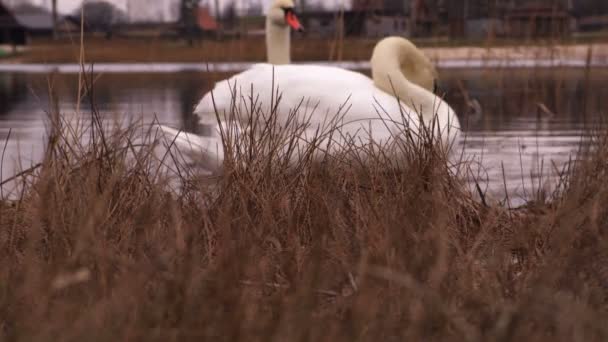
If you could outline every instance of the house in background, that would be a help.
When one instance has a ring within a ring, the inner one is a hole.
[[[163,24],[174,23],[179,20],[180,10],[180,0],[128,0],[124,1],[123,0],[125,13],[130,24],[149,24],[154,23]]]
[[[308,11],[300,14],[301,20],[306,29],[305,34],[307,37],[318,38],[323,38],[325,39],[334,37],[341,24],[341,20],[339,17],[339,13],[335,13],[324,11],[316,10],[314,11]]]
[[[465,34],[467,39],[482,40],[491,37],[500,37],[505,35],[505,25],[503,20],[498,18],[477,18],[475,19],[470,19],[465,22],[464,29]]]
[[[450,37],[455,38],[475,39],[477,40],[492,37],[515,38],[543,38],[552,37],[559,38],[569,35],[573,18],[569,10],[568,1],[556,0],[514,0],[508,1],[468,0],[463,3],[454,1],[447,3],[447,17]]]
[[[396,35],[403,36],[410,35],[410,29],[408,26],[408,21],[405,16],[385,14],[383,15],[373,15],[366,18],[365,23],[365,37],[378,38]]]
[[[478,40],[493,36],[498,36],[502,34],[504,30],[504,24],[501,12],[501,2],[482,0],[466,0],[462,2],[451,1],[446,4],[446,12],[447,32],[450,38],[465,39],[474,39]]]
[[[0,45],[12,45],[14,49],[14,47],[18,45],[24,45],[27,40],[26,36],[25,27],[18,22],[10,11],[0,2]]]
[[[442,19],[446,14],[446,7],[443,0],[353,0],[353,11],[366,12],[365,26],[366,36],[371,37],[375,37],[389,35],[395,35],[421,37],[436,35],[446,30],[442,24]]]
[[[351,10],[335,12],[329,12],[321,10],[306,11],[301,14],[303,23],[306,28],[306,35],[310,37],[325,38],[333,38],[340,29],[346,37],[362,37],[375,38],[393,35],[406,36],[410,34],[409,30],[408,19],[402,11],[397,11],[385,8],[385,0],[359,0],[354,2]]]
[[[505,18],[505,35],[511,38],[561,38],[570,34],[570,23],[571,17],[565,9],[556,6],[546,5],[529,5],[507,10]]]
[[[51,12],[44,8],[29,4],[22,4],[12,8],[12,12],[14,17],[20,24],[26,28],[29,37],[49,37],[53,35],[53,17]]]
[[[603,15],[595,15],[582,17],[577,19],[575,27],[582,32],[586,32],[603,31],[608,32],[608,13]]]
[[[239,35],[243,37],[265,37],[265,17],[261,14],[256,13],[252,13],[251,15],[242,16],[239,18],[238,25]]]
[[[11,45],[14,47],[18,45],[22,45],[26,44],[26,30],[14,17],[9,9],[0,2],[0,44],[5,45]]]
[[[573,28],[578,31],[587,33],[601,31],[608,32],[608,1],[604,0],[578,0],[573,1],[571,11],[575,19],[573,24]]]
[[[302,20],[308,37],[321,38],[335,38],[338,32],[342,32],[345,37],[377,37],[381,32],[385,35],[403,35],[401,22],[403,18],[393,20],[395,16],[377,11],[347,10],[340,12],[314,11],[309,11],[302,14]],[[394,21],[396,20],[400,22],[396,27],[398,31],[394,31]]]
[[[408,13],[410,21],[410,31],[412,36],[417,37],[426,37],[440,35],[445,29],[443,23],[446,12],[446,8],[442,1],[436,0],[408,0],[404,10]]]
[[[10,12],[12,17],[25,31],[26,40],[28,39],[42,37],[52,37],[54,33],[53,14],[45,8],[29,4],[23,4],[10,9],[5,9]],[[57,24],[57,34],[76,33],[81,29],[78,24],[65,17],[59,17]]]

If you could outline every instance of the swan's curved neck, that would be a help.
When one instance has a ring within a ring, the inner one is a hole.
[[[267,62],[275,65],[286,64],[290,64],[290,30],[289,26],[281,27],[273,23],[271,19],[267,17],[266,22],[266,36],[267,58]]]
[[[378,88],[392,95],[396,96],[405,104],[421,116],[428,128],[436,118],[438,127],[442,129],[453,126],[450,120],[454,120],[454,113],[447,103],[430,91],[424,88],[421,84],[432,84],[432,75],[420,74],[416,68],[422,68],[422,53],[410,42],[404,39],[394,38],[389,38],[380,42],[374,50],[371,62],[373,81]]]

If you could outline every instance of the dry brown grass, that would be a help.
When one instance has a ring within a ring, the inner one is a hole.
[[[265,40],[261,37],[252,37],[219,41],[206,39],[196,42],[193,46],[189,46],[183,41],[172,41],[164,39],[135,39],[117,38],[110,40],[93,37],[86,37],[86,62],[97,63],[147,63],[158,62],[189,63],[216,62],[258,62],[266,60]],[[414,40],[432,60],[457,59],[490,59],[494,58],[519,59],[525,58],[534,59],[585,59],[588,49],[593,45],[593,58],[604,62],[608,56],[608,46],[604,40],[588,42],[535,41],[523,46],[521,41],[501,42],[490,41],[471,44],[470,42],[444,42],[433,40],[428,41]],[[296,36],[292,40],[292,56],[294,61],[311,61],[346,60],[363,61],[368,60],[378,39],[350,38],[338,41],[334,39],[319,39]],[[31,63],[74,63],[80,61],[80,46],[78,38],[66,39],[56,41],[37,40],[32,43],[27,51],[10,59],[16,62]]]
[[[3,340],[215,340],[344,341],[361,340],[512,341],[605,341],[608,337],[608,282],[607,207],[608,137],[600,133],[593,149],[586,150],[551,200],[538,200],[516,210],[479,204],[460,178],[465,164],[448,168],[445,153],[431,144],[432,136],[402,148],[408,167],[397,167],[392,159],[374,152],[373,163],[358,163],[347,154],[315,164],[305,157],[289,168],[275,144],[290,141],[283,133],[270,130],[265,139],[252,140],[240,150],[233,149],[223,176],[210,185],[181,164],[179,154],[167,153],[162,160],[174,160],[169,169],[159,166],[154,146],[159,144],[151,129],[134,126],[106,128],[94,112],[91,121],[74,133],[60,116],[54,117],[45,159],[39,168],[20,177],[23,191],[17,200],[0,200],[0,335]]]
[[[260,61],[266,60],[266,50],[264,38],[253,38],[222,41],[210,40],[202,40],[189,47],[184,41],[169,41],[162,39],[124,39],[119,38],[111,40],[96,38],[86,39],[86,62],[142,62],[191,62],[195,63],[208,62],[227,62]],[[80,48],[77,40],[66,39],[57,42],[37,41],[31,45],[30,50],[15,58],[20,62],[35,63],[74,63],[79,61],[79,54]],[[331,57],[331,51],[334,41],[323,39],[303,39],[293,38],[298,39],[296,44],[292,44],[292,54],[295,61],[326,60]],[[344,59],[358,60],[368,60],[377,40],[354,39],[346,42],[349,48],[345,50],[342,55]]]

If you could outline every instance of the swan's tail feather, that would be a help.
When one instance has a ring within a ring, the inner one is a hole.
[[[168,126],[159,125],[160,130],[167,139],[169,144],[174,144],[180,152],[190,158],[206,170],[212,172],[217,172],[222,169],[224,158],[224,151],[221,137],[217,136],[202,136],[177,130]]]

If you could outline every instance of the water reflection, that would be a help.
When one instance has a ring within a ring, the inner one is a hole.
[[[465,132],[463,157],[477,161],[482,167],[471,171],[489,180],[488,190],[497,194],[503,193],[503,174],[507,181],[507,187],[513,199],[529,194],[533,187],[538,187],[539,175],[549,173],[553,160],[557,166],[566,162],[576,150],[583,135],[600,122],[608,100],[608,69],[543,69],[463,70],[453,69],[442,72],[442,88],[446,94],[446,99],[458,113]],[[192,72],[180,72],[169,74],[104,74],[93,77],[94,93],[83,96],[80,106],[81,113],[91,112],[93,104],[104,116],[139,119],[149,122],[156,118],[162,123],[189,129],[193,128],[192,108],[217,79],[226,78],[227,74]],[[0,139],[6,141],[9,129],[13,130],[2,168],[4,177],[38,159],[43,150],[45,113],[53,106],[49,88],[58,100],[57,106],[64,113],[75,113],[77,108],[78,74],[57,74],[49,76],[38,74],[0,73]]]

